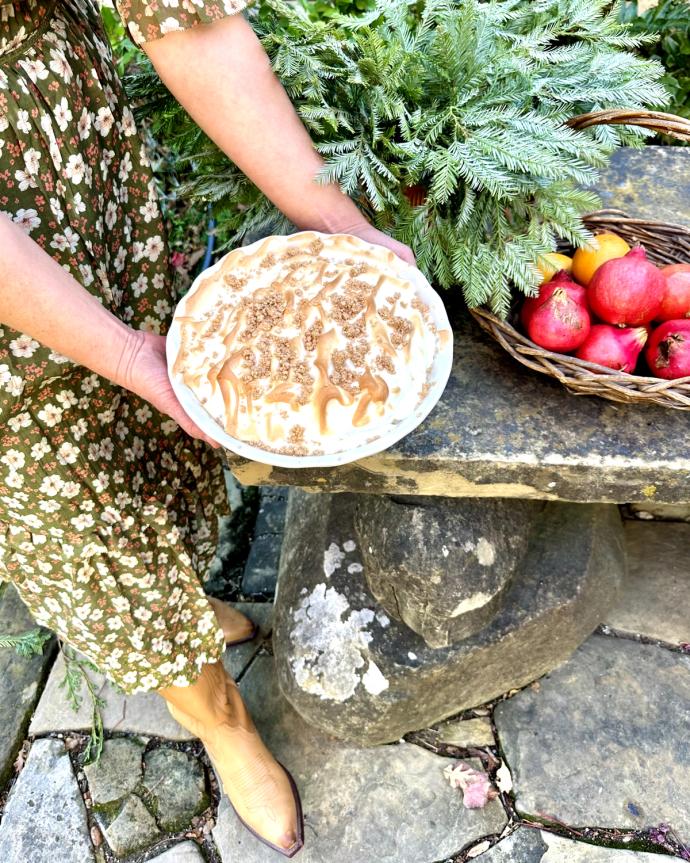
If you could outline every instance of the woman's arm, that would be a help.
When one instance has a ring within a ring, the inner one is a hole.
[[[173,393],[167,378],[165,362],[165,338],[134,330],[119,320],[7,217],[0,215],[0,323],[27,334],[58,353],[141,396],[175,420],[191,435],[209,441],[200,429],[186,417]]]
[[[216,22],[169,34],[143,46],[164,83],[197,123],[286,216],[299,227],[323,231],[351,233],[390,248],[407,261],[414,263],[414,256],[409,248],[375,229],[337,185],[321,185],[314,178],[324,164],[285,91],[272,70],[268,57],[248,22],[239,14]]]

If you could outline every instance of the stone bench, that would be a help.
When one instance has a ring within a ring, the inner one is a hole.
[[[272,468],[228,455],[232,471],[244,484],[292,486],[281,565],[274,644],[279,677],[284,694],[308,721],[335,735],[372,743],[389,741],[532,681],[560,663],[594,630],[613,601],[626,568],[618,504],[631,502],[690,503],[690,413],[651,407],[628,406],[570,394],[558,383],[516,364],[467,317],[456,321],[455,367],[443,399],[423,425],[388,451],[350,465],[317,471]],[[690,223],[690,151],[683,147],[619,151],[599,187],[605,206],[618,207],[635,216]]]

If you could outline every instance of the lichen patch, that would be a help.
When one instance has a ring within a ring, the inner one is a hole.
[[[299,606],[293,613],[295,624],[290,634],[293,645],[293,656],[290,661],[296,683],[305,691],[326,700],[342,702],[353,696],[361,681],[370,692],[388,682],[381,676],[377,676],[376,667],[366,655],[373,636],[368,627],[375,617],[374,611],[366,608],[358,610],[351,609],[345,596],[323,583],[315,586],[311,593],[302,599]]]
[[[339,545],[332,541],[330,545],[324,552],[323,563],[324,573],[328,579],[336,570],[340,568],[345,557],[345,553],[341,550]]]

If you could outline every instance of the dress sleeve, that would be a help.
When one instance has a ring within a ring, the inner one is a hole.
[[[170,32],[189,29],[199,24],[212,22],[239,13],[249,4],[252,0],[115,0],[118,11],[134,42],[138,45],[158,39]]]

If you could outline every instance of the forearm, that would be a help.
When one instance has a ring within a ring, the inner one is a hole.
[[[127,385],[128,367],[143,336],[120,321],[20,229],[4,216],[0,216],[0,323],[27,334],[62,355],[123,386]]]
[[[212,24],[169,34],[144,46],[162,80],[197,123],[286,216],[299,227],[331,232],[351,230],[367,222],[351,200],[335,185],[323,185],[314,180],[323,162],[282,86],[273,72],[266,54],[249,24],[242,16],[236,15]]]

